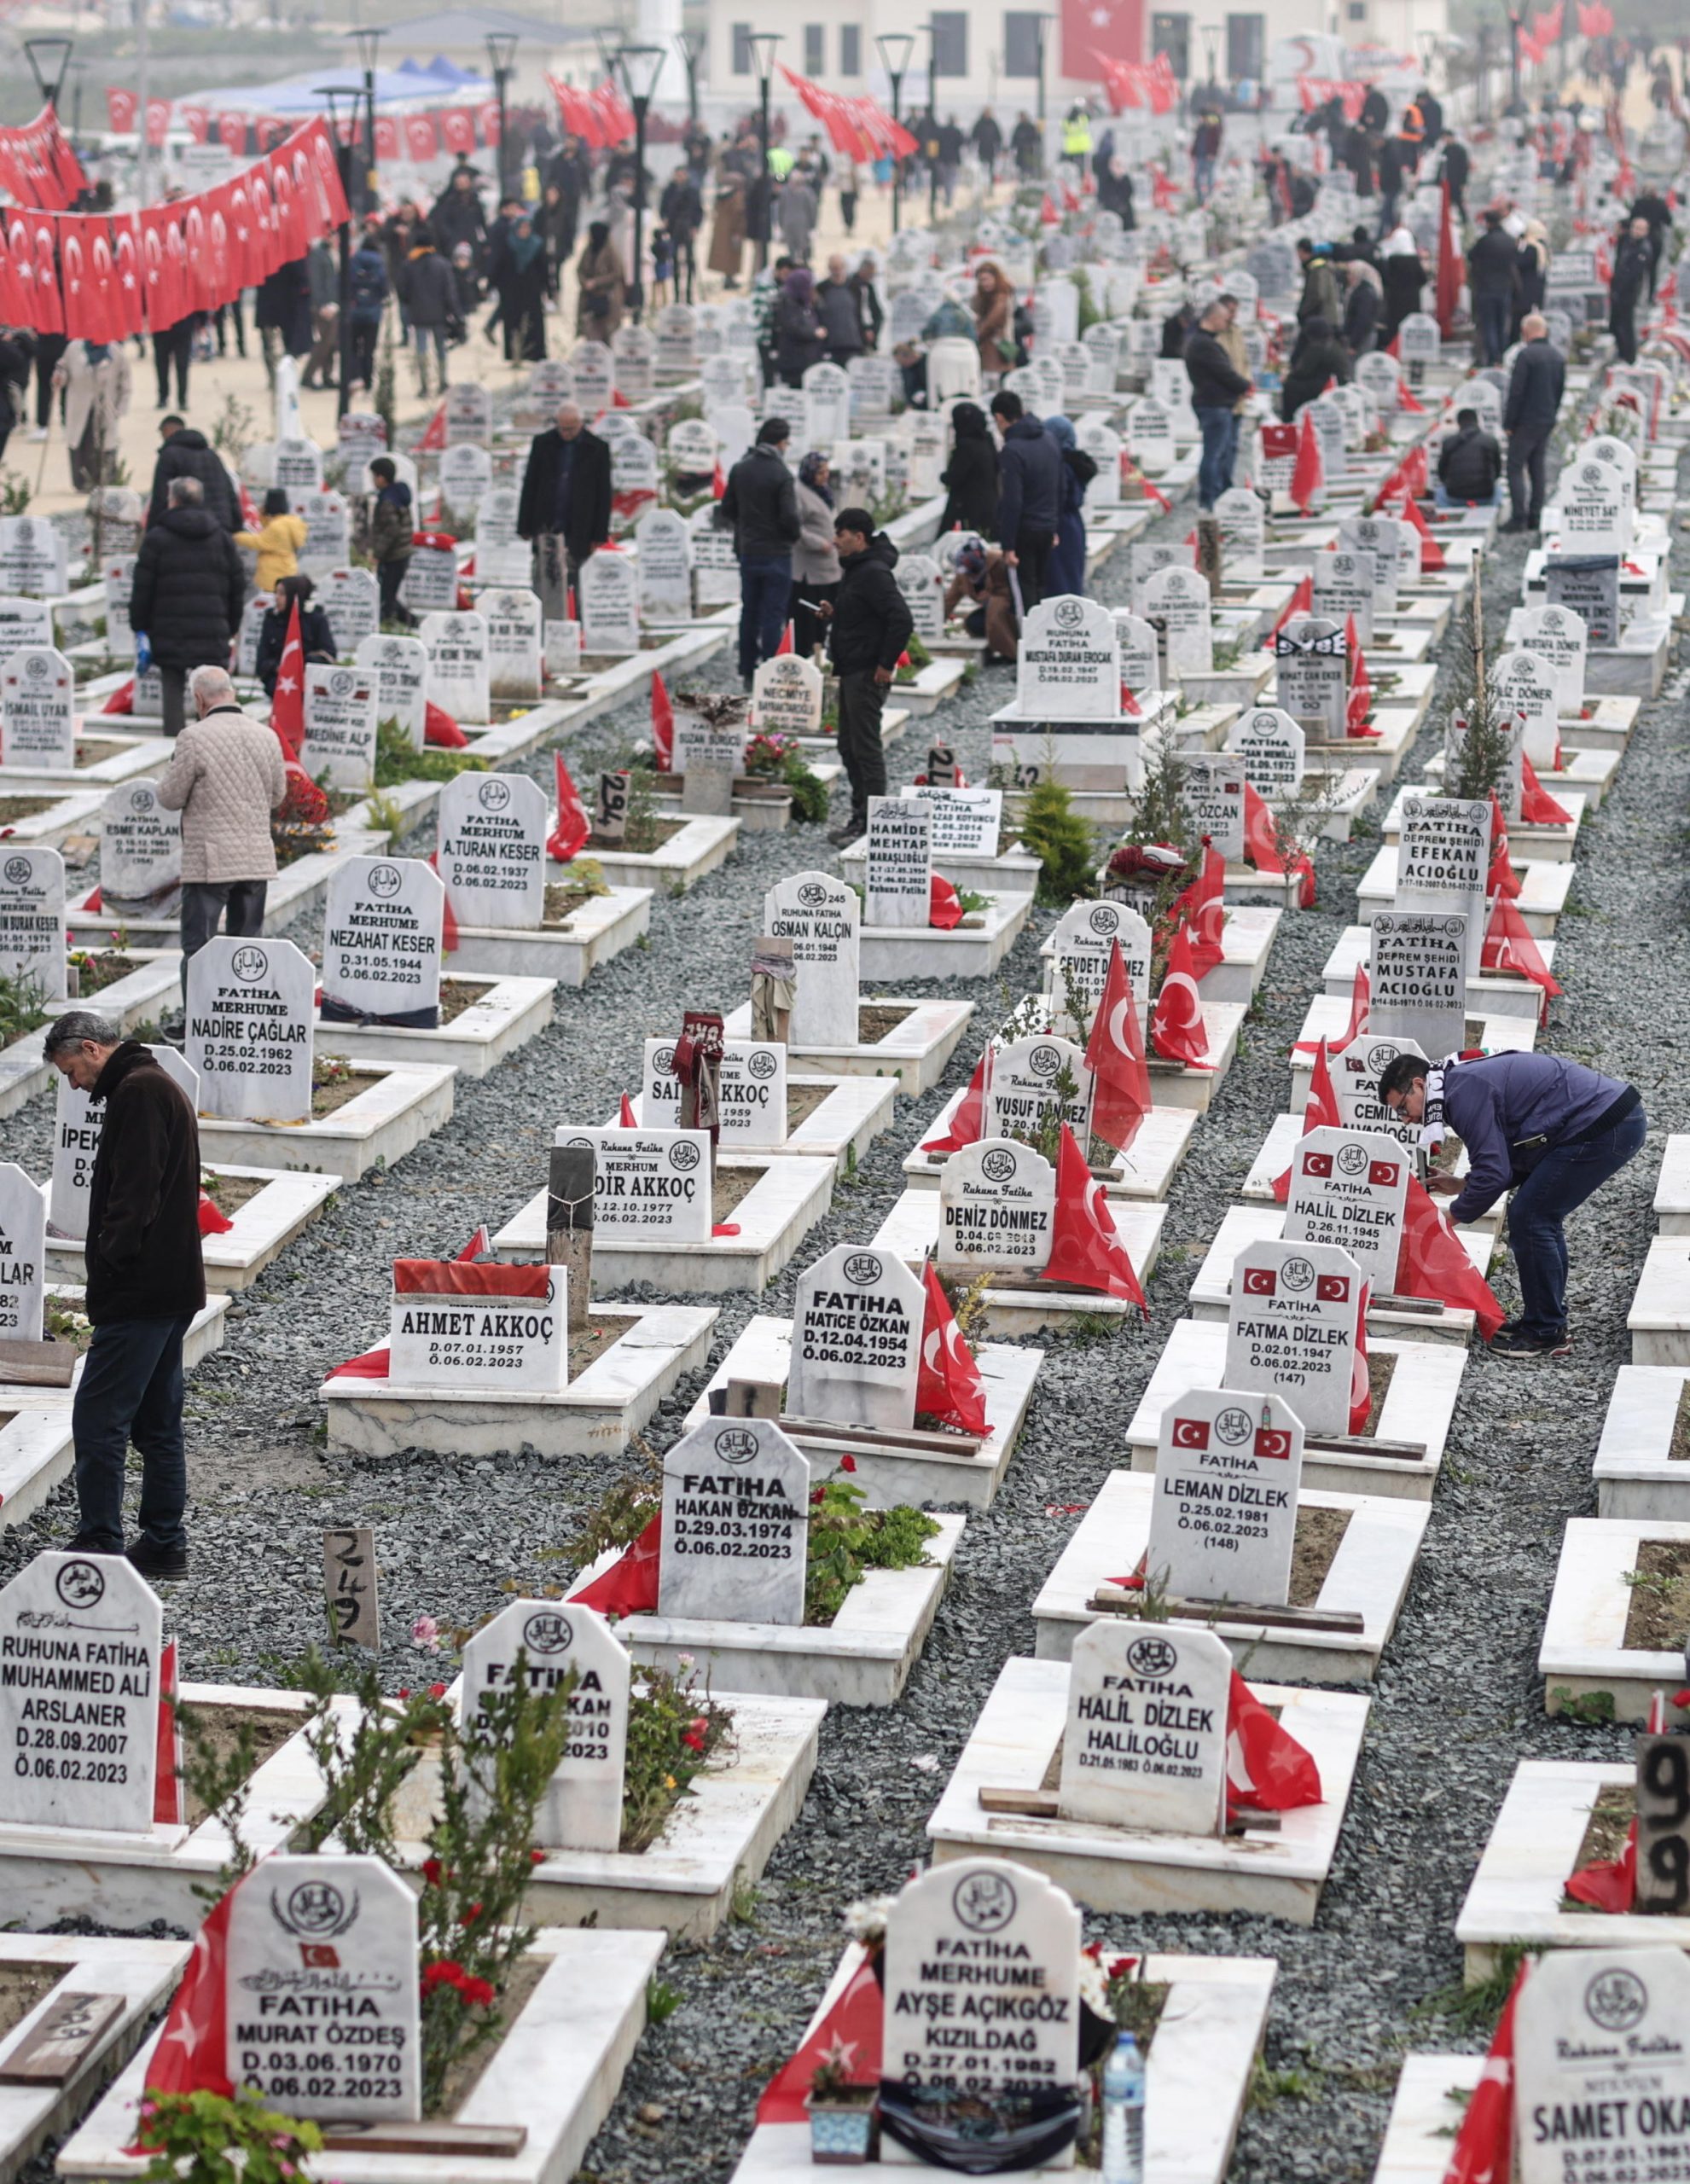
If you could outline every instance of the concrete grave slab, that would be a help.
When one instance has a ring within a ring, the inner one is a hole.
[[[1646,1542],[1675,1548],[1690,1545],[1690,1521],[1638,1518],[1575,1518],[1567,1521],[1537,1662],[1544,1680],[1546,1711],[1559,1714],[1584,1696],[1608,1694],[1616,1721],[1646,1722],[1653,1694],[1682,1687],[1685,1643],[1655,1650],[1626,1645],[1627,1622],[1636,1595],[1627,1577],[1640,1568],[1640,1555]]]
[[[895,1076],[905,1097],[918,1098],[938,1083],[963,1035],[974,1011],[973,1002],[909,999],[890,996],[862,995],[859,1003],[859,1032],[865,1029],[872,1035],[856,1042],[791,1047],[793,1058],[828,1075]],[[750,1037],[752,1030],[749,1001],[736,1007],[724,1019],[724,1037],[729,1039]]]
[[[1194,1319],[1225,1321],[1228,1307],[1233,1266],[1238,1253],[1249,1244],[1262,1240],[1280,1240],[1284,1227],[1284,1211],[1276,1204],[1229,1206],[1206,1251],[1189,1291],[1189,1307]],[[1399,1305],[1370,1302],[1368,1321],[1368,1338],[1394,1336],[1412,1341],[1468,1344],[1475,1330],[1475,1316],[1470,1310],[1449,1308],[1439,1311],[1432,1299],[1423,1312],[1405,1301]],[[1494,1227],[1460,1227],[1455,1233],[1480,1276],[1486,1276],[1497,1239]]]
[[[333,1021],[319,1014],[313,1030],[316,1052],[350,1058],[354,1054],[408,1067],[432,1065],[450,1066],[467,1078],[479,1078],[543,1030],[552,1020],[555,983],[551,978],[479,975],[453,967],[445,976],[476,990],[476,997],[457,1014],[433,1029]]]
[[[215,1162],[264,1167],[292,1166],[324,1171],[353,1182],[378,1163],[389,1167],[450,1119],[456,1068],[448,1064],[398,1066],[355,1048],[346,1059],[355,1077],[368,1077],[369,1085],[333,1112],[298,1125],[200,1118],[201,1152]]]
[[[1009,1274],[993,1280],[984,1292],[979,1326],[993,1335],[1021,1338],[1044,1331],[1070,1329],[1081,1316],[1123,1321],[1137,1317],[1137,1307],[1125,1298],[1054,1287],[1046,1288]],[[940,1239],[940,1194],[933,1189],[906,1188],[882,1223],[872,1243],[918,1269]],[[1106,1200],[1118,1235],[1142,1286],[1149,1282],[1159,1255],[1161,1233],[1168,1214],[1166,1204],[1118,1197]]]

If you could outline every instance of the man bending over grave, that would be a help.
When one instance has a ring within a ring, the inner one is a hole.
[[[1504,1192],[1512,1192],[1507,1227],[1522,1292],[1522,1316],[1498,1329],[1489,1347],[1507,1357],[1560,1356],[1571,1350],[1565,1304],[1568,1264],[1564,1226],[1565,1218],[1638,1153],[1647,1125],[1637,1089],[1551,1053],[1507,1053],[1429,1063],[1417,1055],[1398,1054],[1382,1072],[1378,1087],[1380,1102],[1420,1126],[1422,1147],[1434,1149],[1447,1131],[1462,1141],[1470,1163],[1466,1182],[1438,1173],[1426,1185],[1434,1194],[1455,1197],[1450,1217],[1464,1223],[1479,1219]]]
[[[73,1400],[73,1420],[79,1525],[68,1551],[123,1555],[149,1580],[186,1576],[183,1344],[189,1325],[206,1300],[199,1223],[200,1152],[195,1113],[186,1095],[146,1046],[125,1037],[119,1025],[85,1008],[61,1014],[44,1033],[44,1056],[76,1088],[105,1107],[91,1176],[85,1246],[85,1310],[95,1330]],[[131,1438],[143,1461],[138,1536],[125,1551],[122,1531],[126,1451]]]
[[[868,798],[886,793],[886,773],[880,723],[886,692],[914,626],[910,609],[892,573],[898,557],[897,548],[885,534],[876,531],[872,514],[860,508],[848,508],[835,517],[835,540],[843,572],[835,601],[819,603],[816,618],[831,624],[828,646],[839,684],[838,751],[851,786],[851,810],[848,822],[829,832],[829,840],[841,846],[867,832]]]

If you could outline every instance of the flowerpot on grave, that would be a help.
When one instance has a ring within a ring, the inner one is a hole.
[[[812,2160],[816,2164],[864,2164],[878,2157],[877,2107],[874,2088],[867,2087],[819,2097],[812,2094],[808,2103],[810,2125]]]

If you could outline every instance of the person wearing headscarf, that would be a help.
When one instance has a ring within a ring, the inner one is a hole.
[[[787,272],[774,310],[775,369],[782,384],[799,389],[805,369],[826,357],[827,336],[815,306],[813,275],[807,267],[799,266]]]
[[[545,313],[547,266],[545,241],[526,214],[514,221],[496,260],[495,281],[497,288],[506,360],[539,361],[546,357]]]
[[[973,306],[982,375],[996,375],[1013,367],[1015,357],[1013,288],[1002,268],[987,260],[978,270]]]
[[[1379,335],[1379,346],[1388,349],[1405,317],[1420,311],[1421,294],[1428,275],[1416,241],[1408,225],[1399,223],[1386,235],[1381,246],[1381,278],[1384,302],[1384,316]]]
[[[956,404],[950,415],[955,444],[940,480],[948,493],[938,528],[941,534],[958,527],[989,537],[995,536],[999,492],[998,455],[984,410],[977,404],[964,401]]]
[[[1083,508],[1086,489],[1097,474],[1096,461],[1077,446],[1074,426],[1065,415],[1056,415],[1043,418],[1044,429],[1057,444],[1060,458],[1060,498],[1056,541],[1048,565],[1043,595],[1084,594],[1087,543]]]
[[[793,648],[800,657],[810,658],[826,637],[826,624],[813,612],[816,606],[835,600],[842,572],[834,536],[834,501],[828,456],[819,450],[810,450],[801,460],[794,492],[800,521],[800,537],[792,553],[793,583],[789,613],[793,629]]]
[[[965,631],[972,637],[984,640],[983,665],[1014,661],[1019,652],[1019,628],[1015,602],[1010,590],[1010,571],[1001,550],[978,539],[964,545],[958,552],[953,574],[946,590],[944,608],[946,621],[960,615]]]
[[[1382,305],[1382,278],[1371,264],[1360,257],[1349,259],[1344,266],[1346,291],[1342,339],[1352,358],[1357,358],[1373,348]]]
[[[1525,317],[1543,311],[1550,255],[1547,229],[1542,222],[1535,218],[1527,222],[1518,246],[1517,261],[1519,278],[1515,317],[1510,336],[1514,340],[1520,339],[1520,328]]]
[[[608,222],[597,219],[589,224],[587,246],[578,258],[576,269],[578,294],[577,330],[578,337],[608,343],[623,320],[627,277],[623,260],[611,241]]]

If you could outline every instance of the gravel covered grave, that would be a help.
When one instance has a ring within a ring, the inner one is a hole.
[[[1684,1124],[1681,1072],[1690,1049],[1690,960],[1683,898],[1686,744],[1681,669],[1645,712],[1610,797],[1584,824],[1555,969],[1565,989],[1541,1043],[1639,1083],[1657,1142],[1573,1222],[1572,1357],[1539,1364],[1472,1359],[1413,1589],[1380,1670],[1355,1794],[1316,1926],[1306,1932],[1248,1917],[1106,1921],[1119,1946],[1277,1957],[1265,2077],[1244,2124],[1234,2178],[1369,2178],[1403,2049],[1483,2044],[1435,2009],[1461,1973],[1453,1920],[1518,1759],[1629,1760],[1630,1732],[1546,1718],[1534,1662],[1565,1519],[1594,1510],[1590,1466],[1615,1369],[1627,1358],[1624,1317],[1648,1240],[1659,1133]],[[361,1461],[327,1454],[314,1391],[328,1368],[386,1336],[389,1263],[396,1254],[453,1254],[482,1219],[497,1227],[543,1183],[555,1124],[601,1122],[637,1083],[643,1037],[677,1030],[684,1005],[729,1008],[743,998],[764,888],[787,872],[835,861],[819,828],[741,835],[735,857],[687,897],[653,902],[650,939],[558,996],[555,1025],[481,1083],[459,1083],[453,1122],[394,1169],[341,1189],[317,1225],[230,1308],[227,1344],[189,1383],[193,1577],[165,1595],[188,1678],[275,1684],[323,1629],[319,1531],[333,1522],[376,1527],[389,1686],[415,1685],[449,1670],[405,1638],[416,1616],[471,1624],[518,1590],[568,1579],[576,1525],[625,1460]],[[935,1629],[901,1703],[889,1711],[829,1713],[811,1795],[758,1888],[710,1946],[671,1953],[661,1971],[679,2006],[643,2038],[586,2170],[611,2184],[696,2184],[728,2176],[750,2132],[757,2094],[793,2045],[839,1951],[840,1908],[855,1896],[896,1888],[926,1850],[925,1819],[1006,1656],[1033,1650],[1032,1598],[1107,1472],[1124,1461],[1124,1431],[1206,1245],[1289,1093],[1286,1055],[1377,843],[1383,798],[1347,845],[1321,847],[1318,909],[1286,916],[1235,1066],[1198,1130],[1173,1194],[1149,1328],[1048,1348],[1027,1429],[993,1509],[970,1518]],[[901,1164],[1013,1000],[1038,984],[1037,945],[1056,914],[1039,909],[997,979],[961,988],[979,1010],[941,1087],[898,1114],[771,1292],[725,1300],[712,1362],[756,1310],[788,1310],[795,1274],[837,1242],[867,1240],[902,1191]],[[989,712],[1013,694],[1011,675],[990,670],[893,750],[892,783],[909,779],[934,735],[952,742],[971,781],[986,775]],[[566,759],[583,785],[645,733],[643,698],[568,742]],[[0,1535],[0,1577],[72,1533],[74,1500],[64,1489],[38,1519]],[[1489,557],[1484,595],[1493,640],[1518,596],[1524,542],[1507,538]],[[43,1098],[8,1125],[9,1156],[47,1173],[53,1107]],[[651,1438],[667,1447],[703,1376],[665,1403]],[[1095,580],[1104,601],[1125,601],[1124,551]],[[1512,1267],[1500,1257],[1492,1283],[1515,1306]],[[1417,753],[1435,749],[1443,713],[1435,703]],[[1193,518],[1181,507],[1153,535],[1182,535]],[[731,683],[730,651],[698,679]],[[318,920],[291,936],[317,948]],[[549,787],[549,752],[529,769]]]

